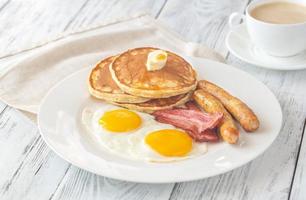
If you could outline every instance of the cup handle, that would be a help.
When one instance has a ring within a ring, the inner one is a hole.
[[[229,16],[229,17],[228,21],[230,29],[233,33],[241,39],[246,41],[249,42],[249,41],[246,37],[236,30],[233,30],[240,25],[240,24],[245,23],[246,19],[246,16],[242,14],[235,12],[233,13]],[[237,21],[235,20],[239,20],[240,19],[239,23],[237,25]]]
[[[228,19],[229,26],[231,29],[235,27],[240,24],[241,24],[245,22],[245,15],[235,12],[233,13],[229,16],[229,21]],[[234,23],[236,19],[240,19],[242,21],[240,22],[239,23],[239,24],[234,24]]]

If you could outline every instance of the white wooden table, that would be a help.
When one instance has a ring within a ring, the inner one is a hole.
[[[266,70],[244,63],[234,57],[227,51],[224,41],[228,31],[227,18],[231,12],[242,12],[249,2],[248,0],[124,0],[39,0],[0,0],[0,56],[26,47],[67,30],[72,30],[107,21],[113,18],[128,16],[140,11],[148,12],[190,41],[204,43],[220,52],[231,65],[249,72],[263,82],[272,90],[279,100],[283,109],[284,121],[280,135],[270,148],[263,155],[246,165],[228,173],[203,180],[183,183],[163,184],[140,184],[120,181],[98,176],[75,167],[60,158],[47,147],[38,133],[37,126],[16,110],[0,103],[0,200],[12,199],[16,200],[23,199],[37,200],[52,199],[151,199],[244,199],[306,199],[306,137],[302,137],[305,132],[306,102],[306,70],[286,72]],[[263,96],[262,103],[266,102]]]

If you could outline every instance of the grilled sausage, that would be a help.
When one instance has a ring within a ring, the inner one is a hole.
[[[239,99],[233,96],[226,91],[220,87],[214,84],[204,80],[202,80],[198,82],[198,88],[203,90],[209,93],[218,98],[227,110],[232,114],[234,118],[238,121],[245,131],[249,132],[253,132],[259,128],[259,121],[257,117],[251,109],[243,102]]]
[[[239,137],[239,131],[232,117],[227,111],[222,104],[218,99],[207,92],[203,90],[196,90],[194,93],[193,97],[200,107],[202,107],[206,112],[211,113],[223,113],[223,118],[221,122],[218,126],[218,131],[221,136],[223,140],[231,144],[232,144],[236,143]]]

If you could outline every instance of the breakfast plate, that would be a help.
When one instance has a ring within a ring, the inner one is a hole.
[[[76,166],[93,173],[111,178],[135,182],[160,183],[178,182],[195,180],[209,177],[224,173],[239,167],[254,159],[266,150],[276,138],[280,130],[282,123],[282,112],[279,103],[271,91],[262,83],[243,71],[234,68],[228,65],[204,59],[190,57],[186,59],[190,62],[197,72],[200,78],[211,81],[221,86],[245,102],[256,112],[261,124],[260,128],[255,133],[247,133],[240,128],[241,134],[237,144],[231,145],[224,142],[214,143],[209,143],[207,153],[188,159],[171,162],[148,162],[140,160],[132,160],[125,157],[124,152],[119,156],[108,151],[98,143],[96,139],[89,133],[83,125],[82,116],[85,108],[90,107],[98,108],[106,107],[106,103],[92,98],[88,91],[87,85],[88,77],[91,71],[91,67],[76,72],[63,80],[53,87],[44,98],[40,106],[38,114],[38,124],[42,137],[51,149],[64,159]]]
[[[246,28],[246,24],[242,23],[242,24],[235,26],[228,34],[226,38],[226,45],[229,51],[235,56],[241,60],[248,63],[261,67],[276,70],[297,70],[306,68],[306,51],[303,52],[294,56],[286,57],[281,57],[271,56],[267,54],[257,47],[252,43],[249,35]]]

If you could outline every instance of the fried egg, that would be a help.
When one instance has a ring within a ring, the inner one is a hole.
[[[96,142],[109,152],[128,159],[137,160],[141,160],[153,162],[168,162],[181,160],[205,154],[207,151],[207,143],[195,143],[187,133],[182,130],[178,129],[171,125],[160,123],[155,121],[154,117],[148,114],[133,111],[110,105],[101,105],[99,106],[93,106],[84,108],[82,112],[82,123]]]

